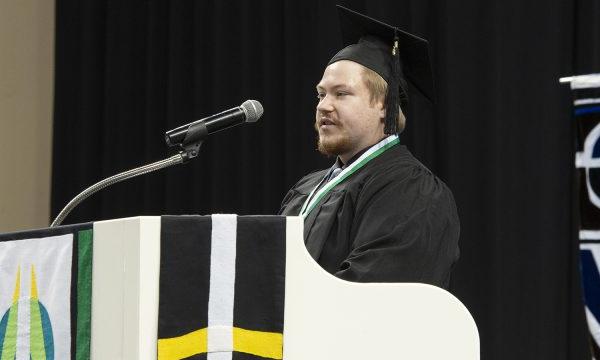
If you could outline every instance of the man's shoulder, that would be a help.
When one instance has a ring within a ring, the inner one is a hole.
[[[385,152],[380,156],[374,159],[371,163],[366,166],[364,174],[370,182],[402,182],[411,177],[426,177],[433,176],[433,173],[410,153],[410,152],[405,146],[399,145]]]
[[[432,223],[448,222],[458,229],[459,225],[457,209],[453,194],[448,186],[437,176],[407,151],[397,151],[397,156],[385,159],[372,168],[368,177],[356,193],[356,213],[358,217],[374,211],[380,218],[401,219],[406,219],[417,213],[429,214]]]
[[[396,189],[406,189],[406,191],[412,190],[420,196],[438,196],[442,193],[452,193],[447,185],[428,168],[417,159],[403,146],[399,147],[385,154],[386,156],[381,158],[379,162],[375,163],[368,175],[368,179],[365,184],[367,188],[371,188],[372,191],[379,191],[384,187],[391,187]],[[403,194],[404,190],[399,191]]]

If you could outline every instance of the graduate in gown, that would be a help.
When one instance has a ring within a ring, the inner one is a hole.
[[[410,154],[406,147],[400,144],[399,134],[404,126],[403,108],[408,100],[406,80],[410,81],[424,96],[433,99],[433,87],[427,41],[348,9],[338,6],[344,41],[348,45],[331,59],[317,87],[319,101],[316,111],[315,127],[319,135],[318,148],[323,154],[337,156],[333,168],[312,173],[302,178],[285,196],[280,213],[286,215],[302,215],[305,221],[304,236],[307,249],[313,258],[327,271],[343,279],[360,282],[420,282],[448,288],[452,268],[459,256],[459,222],[453,195],[446,185]]]

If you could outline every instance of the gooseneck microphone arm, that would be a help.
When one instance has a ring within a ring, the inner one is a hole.
[[[263,107],[257,100],[247,100],[240,106],[177,128],[169,131],[165,135],[166,141],[169,146],[179,146],[181,149],[177,155],[117,174],[98,182],[87,188],[76,196],[66,205],[49,226],[54,227],[60,225],[72,210],[83,201],[95,193],[107,187],[131,178],[176,165],[185,163],[198,155],[201,144],[208,135],[245,122],[254,122],[263,115]]]
[[[163,160],[152,163],[117,174],[98,182],[81,192],[66,205],[57,216],[51,224],[50,227],[54,227],[60,225],[62,222],[75,207],[87,198],[97,192],[107,187],[120,182],[140,175],[145,174],[185,162],[181,151],[180,153]]]

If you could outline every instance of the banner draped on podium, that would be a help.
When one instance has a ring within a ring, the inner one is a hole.
[[[0,359],[21,360],[39,359],[43,360],[64,359],[89,360],[91,312],[92,240],[92,223],[58,228],[0,235]]]
[[[161,254],[158,341],[158,360],[180,359],[282,359],[285,280],[285,219],[281,217],[262,216],[214,215],[210,216],[163,216],[161,222]]]

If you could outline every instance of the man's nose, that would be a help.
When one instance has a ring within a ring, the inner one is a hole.
[[[317,105],[317,110],[320,111],[325,112],[329,112],[333,111],[333,106],[331,101],[331,97],[327,95],[326,95],[322,98],[321,98]]]

